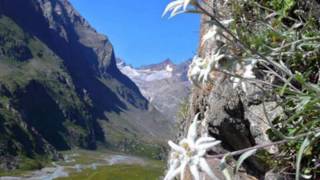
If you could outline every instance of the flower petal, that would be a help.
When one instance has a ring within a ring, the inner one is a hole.
[[[186,167],[188,163],[188,161],[183,161],[181,165],[181,171],[180,176],[180,180],[184,180]]]
[[[196,146],[196,149],[199,150],[206,150],[211,148],[221,143],[221,141],[213,141],[215,142],[206,143],[198,144],[200,145]]]
[[[184,4],[183,9],[186,10],[187,6],[190,4],[191,0],[184,0]]]
[[[170,140],[169,139],[168,143],[171,148],[179,153],[184,153],[184,149]]]
[[[171,169],[173,170],[167,172],[166,177],[165,175],[164,180],[173,180],[181,171],[181,166],[175,169]]]
[[[245,82],[241,82],[241,87],[244,92],[247,93],[247,87]]]
[[[207,143],[216,141],[216,139],[212,137],[202,137],[198,139],[197,138],[196,144],[195,142],[196,146],[202,144],[203,143]]]
[[[230,23],[231,23],[235,20],[233,19],[228,19],[226,20],[222,20],[221,23],[226,26],[230,25]]]
[[[169,171],[177,168],[179,164],[179,161],[177,159],[173,159],[175,160],[170,161],[170,164]]]
[[[212,171],[210,167],[204,158],[200,158],[200,160],[199,165],[202,171],[206,173],[209,177],[215,180],[216,180],[220,179],[216,177]]]
[[[198,118],[200,114],[201,113],[197,113],[194,118],[193,121],[190,126],[188,130],[187,139],[192,141],[194,142],[197,136],[197,124]]]
[[[195,156],[199,157],[203,157],[207,152],[206,150],[198,150],[197,155]]]
[[[194,178],[194,180],[200,180],[200,175],[197,165],[190,165],[190,171],[192,175]]]
[[[168,4],[163,13],[162,16],[164,16],[170,11],[178,7],[180,8],[182,6],[183,0],[177,0],[175,1],[174,1]]]
[[[179,14],[185,12],[181,10],[182,11],[178,11],[181,9],[181,6],[178,6],[173,9],[169,18],[171,18]]]
[[[170,164],[169,170],[168,170],[166,175],[164,179],[166,180],[170,180],[174,178],[177,174],[175,173],[177,173],[176,170],[179,164],[179,161],[177,160],[175,160],[171,163]]]

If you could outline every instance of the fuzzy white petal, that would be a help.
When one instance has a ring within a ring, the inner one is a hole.
[[[181,165],[180,180],[184,180],[185,175],[185,171],[188,164],[188,161],[183,161]]]
[[[163,13],[162,16],[164,16],[170,11],[176,8],[177,7],[181,7],[182,3],[183,5],[183,0],[177,0],[175,1],[174,1],[168,4]]]
[[[216,141],[214,142],[208,143],[204,143],[200,144],[197,146],[195,147],[199,150],[206,150],[211,148],[221,143],[221,141]]]
[[[171,141],[168,141],[169,146],[174,150],[180,153],[184,153],[185,150],[181,147],[176,144],[170,140]]]
[[[179,164],[179,162],[176,158],[175,160],[171,161],[169,169],[165,178],[163,179],[169,179],[169,177],[171,177],[173,173],[174,173],[177,168]]]
[[[200,160],[199,165],[202,171],[206,173],[209,177],[215,180],[216,180],[220,179],[216,177],[212,171],[210,167],[204,158],[200,158]]]
[[[164,180],[173,180],[181,171],[181,166],[171,171],[168,171],[168,172],[165,177]]]
[[[197,139],[196,144],[195,142],[196,146],[203,143],[208,143],[216,141],[216,139],[212,137],[199,137],[201,138]]]
[[[187,139],[192,141],[194,142],[197,137],[197,128],[198,118],[200,114],[201,113],[197,113],[194,118],[193,121],[190,126],[188,130]]]
[[[192,1],[190,0],[184,0],[184,6],[183,7],[185,11],[187,7],[190,3]]]
[[[245,82],[241,82],[241,87],[244,92],[247,93],[247,87]]]
[[[197,157],[200,158],[198,157],[202,157],[208,152],[205,150],[199,150],[198,148],[197,153]]]
[[[227,19],[229,20],[222,20],[220,23],[226,26],[230,25],[230,23],[231,23],[235,20],[231,19]]]
[[[197,165],[190,165],[190,171],[192,175],[194,178],[194,180],[200,180],[200,175]]]
[[[207,41],[210,39],[215,37],[218,33],[218,28],[215,26],[213,26],[213,27],[208,30],[208,31],[202,38],[201,46]]]
[[[184,11],[179,9],[181,9],[181,6],[178,6],[173,9],[169,18],[171,18],[175,16],[184,12]]]
[[[238,88],[239,82],[240,84],[240,79],[236,77],[232,77],[231,79],[233,82],[232,81],[233,85],[234,90],[237,86]]]

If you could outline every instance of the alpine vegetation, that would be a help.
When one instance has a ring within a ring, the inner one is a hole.
[[[164,16],[169,12],[171,11],[170,17],[173,17],[179,14],[184,13],[187,9],[188,5],[192,2],[194,1],[192,0],[176,0],[168,4],[165,10],[164,11],[162,16]]]
[[[205,89],[213,92],[221,86],[231,87],[244,103],[252,96],[251,91],[256,91],[261,108],[259,117],[267,127],[262,132],[270,141],[257,144],[255,142],[246,148],[241,148],[224,154],[208,155],[207,151],[220,143],[224,145],[224,141],[220,141],[210,136],[208,127],[215,128],[215,116],[209,125],[203,122],[210,118],[206,112],[209,99],[204,99],[210,95],[204,95],[202,101],[194,101],[200,105],[189,112],[191,116],[197,113],[189,128],[186,138],[182,139],[178,144],[168,141],[172,150],[169,163],[170,167],[166,176],[166,180],[172,179],[180,174],[180,179],[183,179],[188,168],[194,179],[206,178],[205,174],[214,179],[223,176],[227,179],[239,179],[238,171],[241,166],[249,157],[258,158],[266,163],[267,169],[264,173],[271,171],[285,179],[320,179],[320,151],[319,147],[320,127],[319,118],[320,96],[320,26],[319,15],[320,3],[312,0],[270,0],[266,1],[248,0],[176,0],[168,4],[163,15],[170,13],[170,17],[183,13],[194,13],[202,15],[203,24],[206,28],[201,34],[200,49],[206,51],[196,55],[189,67],[188,76],[193,85],[200,91]],[[213,174],[208,159],[220,160],[220,175]],[[272,117],[266,105],[272,101],[280,108],[281,112]],[[205,125],[205,133],[198,135],[196,130],[198,121]],[[271,153],[265,149],[275,146],[277,150]],[[236,163],[228,163],[228,159],[236,160]],[[204,119],[198,120],[199,112]],[[219,111],[229,111],[226,108]],[[201,111],[198,107],[204,107]],[[246,127],[249,132],[250,127]],[[234,167],[234,171],[229,170]]]
[[[200,180],[200,171],[204,172],[210,177],[214,179],[218,179],[217,178],[212,171],[206,160],[204,156],[206,155],[207,150],[208,150],[221,143],[221,142],[212,137],[205,136],[201,137],[198,137],[197,128],[199,114],[197,114],[194,119],[189,128],[188,131],[187,137],[181,140],[178,145],[171,141],[167,142],[172,149],[172,150],[169,162],[170,162],[170,166],[166,176],[165,176],[164,180],[173,180],[176,176],[180,174],[180,179],[184,179],[186,168],[190,168],[189,169],[192,175],[196,180]]]

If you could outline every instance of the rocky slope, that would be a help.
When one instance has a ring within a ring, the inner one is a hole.
[[[175,122],[176,120],[179,109],[184,103],[190,92],[190,84],[187,77],[187,71],[190,61],[187,61],[180,64],[175,64],[170,60],[168,59],[160,63],[145,66],[138,68],[134,68],[123,61],[119,60],[117,64],[120,70],[134,81],[140,89],[143,95],[161,112],[166,115],[166,117]]]
[[[56,158],[55,150],[66,150],[76,146],[84,148],[96,149],[98,143],[109,147],[139,153],[148,153],[156,147],[147,143],[161,137],[165,140],[170,134],[170,128],[167,120],[144,98],[135,84],[126,76],[121,73],[117,68],[112,45],[106,36],[99,34],[89,24],[72,6],[67,0],[0,0],[0,117],[0,162],[2,168],[12,168],[17,165],[9,163],[20,161],[19,157],[35,158],[38,154]],[[143,147],[138,150],[132,147],[139,146]]]

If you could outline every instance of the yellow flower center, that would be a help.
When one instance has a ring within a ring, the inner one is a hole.
[[[193,156],[193,152],[188,143],[182,143],[181,146],[182,147],[186,150],[186,154],[188,157],[192,157]]]

